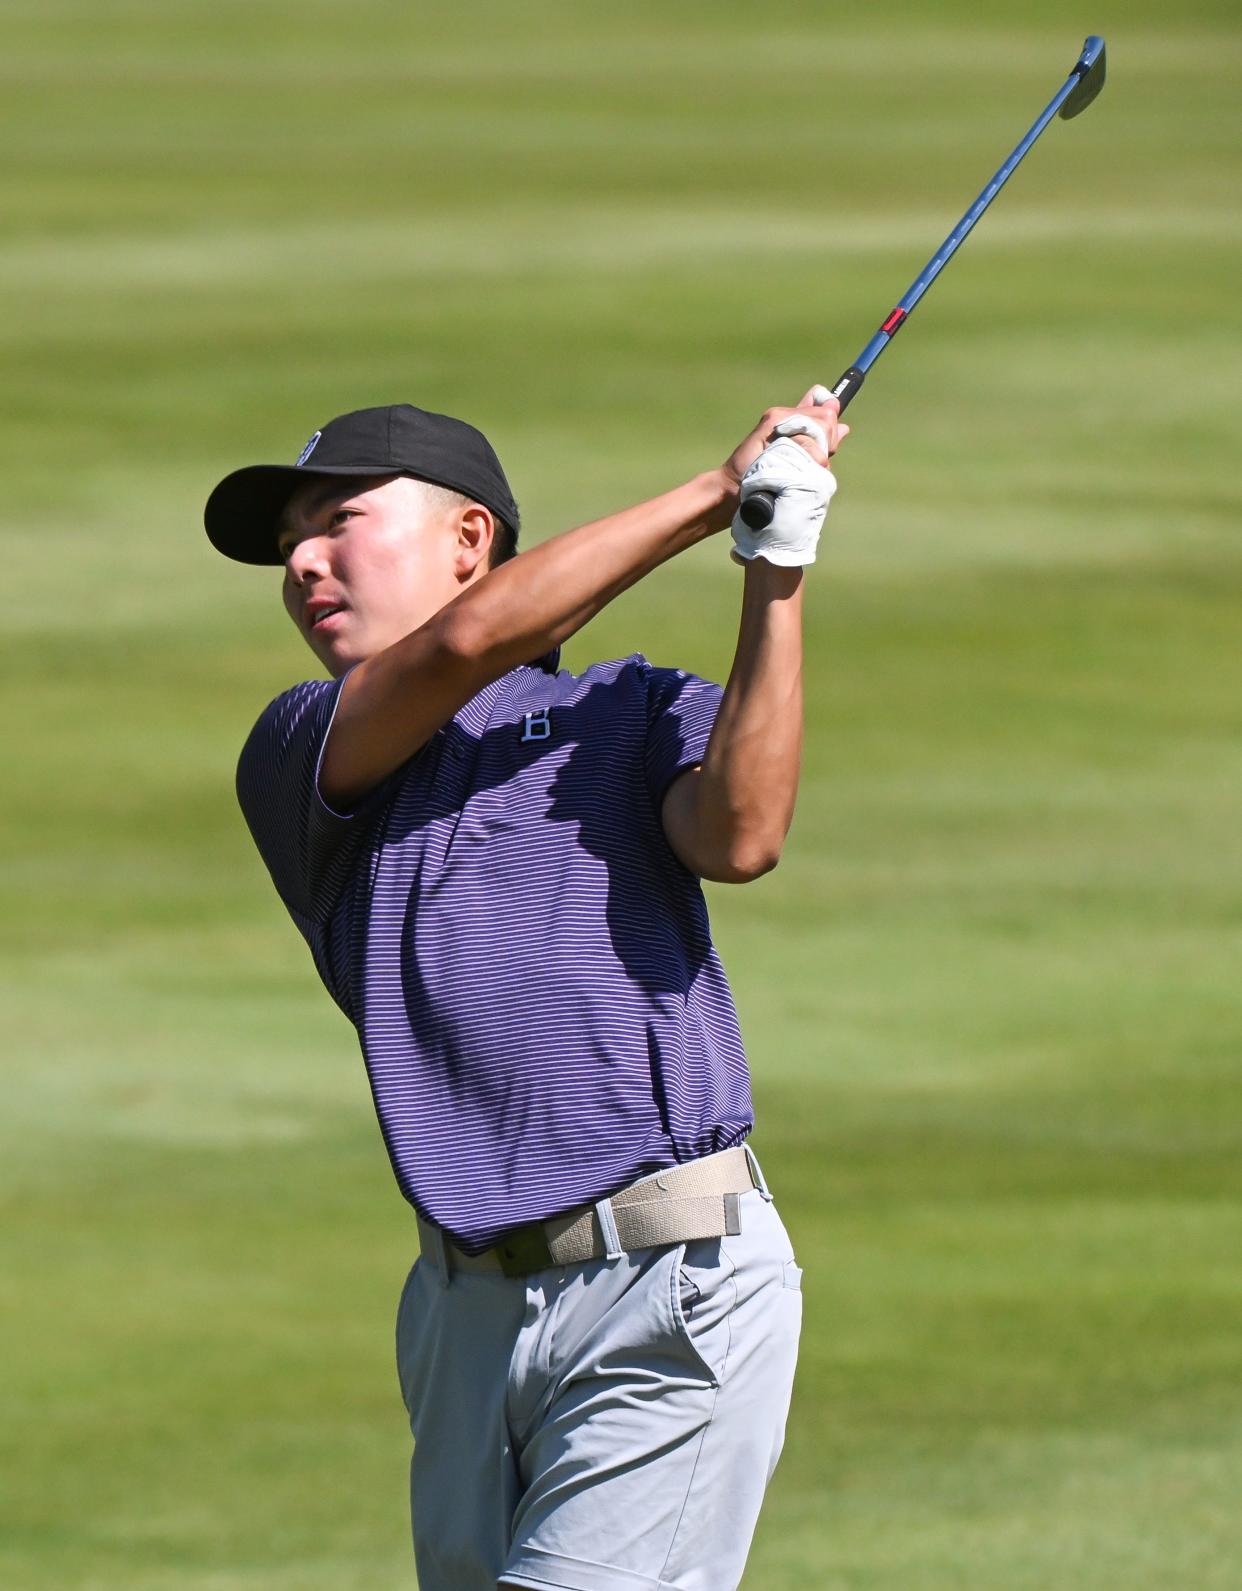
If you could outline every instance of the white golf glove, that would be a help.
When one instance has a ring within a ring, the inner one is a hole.
[[[836,477],[789,438],[799,434],[814,436],[826,450],[828,441],[821,427],[804,415],[791,416],[776,427],[777,440],[768,445],[742,477],[739,496],[741,503],[758,490],[773,494],[776,504],[771,522],[761,531],[751,530],[737,514],[732,525],[734,560],[744,563],[761,556],[776,566],[797,567],[815,563],[817,545],[829,502],[837,487]]]

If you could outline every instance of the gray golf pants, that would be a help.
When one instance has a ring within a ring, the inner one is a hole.
[[[540,1591],[731,1591],[741,1577],[764,1491],[782,1447],[801,1322],[801,1274],[771,1198],[756,1188],[741,1197],[741,1233],[591,1261],[521,1277],[442,1271],[429,1253],[416,1262],[403,1291],[397,1317],[397,1367],[415,1441],[411,1472],[412,1521],[420,1591],[493,1591],[499,1581]]]

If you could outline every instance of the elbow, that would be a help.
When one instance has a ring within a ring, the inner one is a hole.
[[[708,882],[738,884],[751,882],[774,870],[780,861],[792,812],[774,801],[724,802],[716,798],[705,775],[697,770],[677,780],[666,795],[662,813],[666,836],[675,854],[689,870]]]
[[[448,667],[464,677],[484,680],[497,677],[518,663],[547,650],[548,644],[540,632],[532,632],[514,624],[482,591],[483,582],[443,608],[430,622],[434,629],[436,646],[443,661]]]
[[[487,653],[487,639],[484,627],[465,605],[452,603],[435,615],[431,623],[434,628],[436,648],[445,660],[466,665],[479,662]]]
[[[781,858],[782,842],[775,841],[767,843],[753,842],[732,847],[700,874],[710,882],[740,884],[752,882],[774,870]]]
[[[444,608],[430,621],[434,629],[434,642],[440,668],[451,678],[470,683],[477,682],[476,688],[512,666],[509,656],[511,649],[502,644],[488,613],[479,610],[481,605],[458,600]]]

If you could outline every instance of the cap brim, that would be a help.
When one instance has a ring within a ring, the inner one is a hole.
[[[205,507],[204,520],[207,535],[213,546],[227,557],[250,564],[279,566],[283,561],[277,549],[278,522],[294,492],[302,482],[324,476],[371,476],[390,472],[362,465],[311,467],[284,465],[258,465],[241,468],[225,477],[212,492]]]

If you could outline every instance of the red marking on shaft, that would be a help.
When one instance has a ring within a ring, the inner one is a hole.
[[[898,307],[893,309],[889,316],[880,327],[881,331],[892,336],[906,318],[907,311]]]

